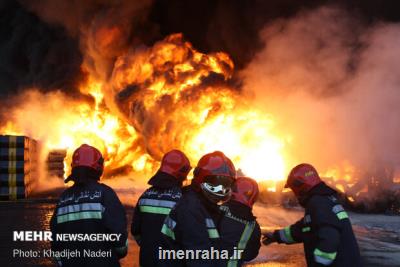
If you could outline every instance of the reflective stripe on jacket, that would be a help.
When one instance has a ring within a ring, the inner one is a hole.
[[[143,193],[139,199],[135,208],[131,228],[131,232],[140,247],[140,254],[139,256],[140,266],[144,267],[157,266],[158,256],[158,249],[160,245],[160,241],[163,237],[161,231],[165,219],[182,195],[181,188],[177,186],[174,186],[170,188],[160,188],[153,186]]]
[[[220,229],[222,249],[227,249],[231,258],[223,265],[231,267],[236,266],[241,266],[245,261],[249,261],[257,257],[261,243],[260,245],[261,232],[260,227],[252,213],[250,208],[236,201],[232,200],[220,208],[224,212],[224,216],[221,220]]]
[[[339,202],[334,191],[322,183],[314,189],[305,206],[305,216],[294,224],[283,229],[275,231],[274,235],[278,242],[289,244],[303,242],[307,264],[309,266],[348,266],[357,267],[362,266],[358,245],[352,229],[352,226],[347,213]]]
[[[107,266],[120,266],[119,259],[127,254],[127,226],[125,210],[114,191],[109,187],[94,180],[92,181],[88,180],[87,183],[76,184],[64,191],[60,198],[50,222],[50,227],[54,237],[58,234],[115,234],[119,236],[119,239],[115,241],[74,241],[64,242],[53,239],[52,248],[55,251],[63,251],[64,249],[77,250],[80,252],[80,257],[70,258],[72,259],[60,258],[57,260],[64,266],[94,266],[98,267]],[[107,257],[83,257],[84,251],[101,251],[106,253]]]

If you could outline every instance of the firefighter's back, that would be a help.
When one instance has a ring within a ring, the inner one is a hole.
[[[162,236],[161,230],[165,219],[182,196],[182,184],[191,168],[189,160],[183,152],[178,150],[171,150],[163,156],[159,170],[156,173],[148,182],[152,186],[145,191],[139,199],[134,210],[133,219],[131,227],[131,232],[140,247],[140,253],[139,258],[140,266],[144,267],[148,267],[156,266],[159,259],[158,250]]]
[[[83,144],[74,151],[71,164],[72,170],[71,174],[65,181],[73,181],[74,185],[64,191],[60,198],[50,222],[50,227],[53,235],[52,248],[56,253],[58,264],[63,267],[70,266],[119,266],[119,258],[124,257],[127,253],[128,246],[127,237],[127,227],[125,210],[115,192],[109,187],[98,182],[103,172],[104,164],[104,159],[100,151],[89,145]],[[57,240],[57,236],[61,236],[66,237],[62,240]]]
[[[309,217],[311,221],[307,221],[304,229],[307,229],[308,224],[310,227],[310,232],[305,232],[305,237],[304,244],[307,261],[310,266],[315,266],[315,250],[318,249],[322,250],[322,248],[318,248],[318,244],[321,244],[320,239],[318,235],[324,231],[324,238],[329,239],[331,234],[333,240],[338,238],[333,235],[339,232],[339,238],[336,250],[329,248],[333,242],[325,242],[328,251],[332,250],[335,255],[334,260],[330,266],[348,266],[357,267],[362,266],[358,245],[353,231],[349,216],[340,203],[335,195],[316,195],[311,197],[306,208],[305,221]],[[337,231],[328,231],[328,229],[334,229]],[[313,230],[318,227],[319,231]]]
[[[241,266],[244,261],[249,261],[255,258],[258,254],[260,246],[261,232],[260,227],[249,208],[238,202],[232,200],[226,203],[222,209],[225,215],[222,219],[219,227],[221,236],[222,249],[226,249],[230,252],[229,255],[234,258],[226,263],[229,266]]]
[[[139,199],[135,211],[132,226],[132,233],[140,246],[140,266],[156,266],[158,259],[158,250],[162,236],[161,229],[165,219],[182,195],[180,187],[164,188],[158,188],[153,186],[145,191]]]
[[[75,185],[65,191],[60,198],[57,208],[51,222],[53,234],[71,239],[80,237],[77,241],[55,241],[53,246],[57,251],[70,253],[77,253],[75,258],[62,257],[62,266],[120,266],[116,249],[121,246],[114,243],[124,243],[124,237],[126,240],[126,235],[122,234],[124,221],[118,216],[106,216],[106,210],[121,211],[120,203],[112,203],[116,196],[112,189],[104,185],[94,181],[90,183]],[[120,234],[119,238],[119,242],[112,242],[99,240],[100,236],[110,234],[110,230],[106,224],[111,224],[120,225],[121,231],[114,234]],[[97,257],[101,254],[104,257]],[[96,241],[91,241],[95,237]]]
[[[222,248],[229,251],[231,259],[225,262],[225,266],[241,266],[245,261],[249,261],[255,258],[258,254],[260,246],[261,232],[260,227],[252,211],[253,206],[258,197],[259,191],[257,182],[253,179],[248,177],[238,177],[232,188],[232,198],[220,208],[224,214],[224,215],[219,226]]]

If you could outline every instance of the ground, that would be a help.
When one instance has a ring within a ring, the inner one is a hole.
[[[54,266],[50,259],[43,258],[35,259],[12,258],[12,250],[16,247],[23,249],[50,247],[48,242],[12,242],[12,230],[49,230],[49,221],[55,205],[55,199],[42,199],[38,200],[31,200],[0,202],[0,212],[2,216],[0,224],[0,266]],[[372,214],[363,214],[349,213],[357,239],[359,243],[362,257],[366,267],[371,266],[400,266],[400,216],[392,216]],[[257,258],[247,265],[252,266],[275,267],[281,266],[290,267],[298,267],[305,266],[303,255],[303,249],[301,245],[275,245],[263,246]],[[263,204],[256,204],[254,211],[261,225],[270,229],[282,227],[294,222],[302,216],[302,209],[287,209],[277,206],[267,206]],[[133,205],[143,188],[118,189],[117,185],[115,187],[126,208],[129,222],[132,220]],[[123,267],[138,267],[138,247],[130,235],[129,242],[129,255],[121,261]]]

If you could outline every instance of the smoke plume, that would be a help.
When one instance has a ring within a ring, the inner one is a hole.
[[[48,91],[56,88],[68,91],[74,95],[76,92],[76,85],[83,77],[80,67],[82,59],[81,54],[78,49],[78,43],[76,39],[70,38],[61,26],[56,26],[44,23],[38,17],[24,9],[16,1],[2,1],[0,4],[0,15],[1,19],[0,36],[0,81],[1,87],[0,94],[11,97],[26,88],[35,86],[43,91]]]
[[[398,119],[400,112],[400,80],[399,71],[400,53],[397,48],[400,44],[400,25],[395,23],[381,23],[369,24],[340,8],[322,7],[314,10],[301,12],[293,18],[274,21],[265,26],[260,35],[264,42],[264,47],[241,74],[244,80],[246,92],[254,96],[258,105],[274,115],[278,122],[278,128],[289,134],[288,146],[293,163],[310,162],[323,170],[334,167],[341,162],[348,161],[360,168],[367,169],[381,163],[400,166],[398,154],[400,150],[400,123]]]

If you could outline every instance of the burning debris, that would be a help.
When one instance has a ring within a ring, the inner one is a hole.
[[[400,214],[400,183],[396,183],[395,179],[393,166],[387,164],[377,163],[375,167],[363,173],[353,185],[348,187],[344,193],[346,197],[348,205],[355,210],[363,212],[382,212],[392,214]]]
[[[322,180],[330,186],[338,191],[343,203],[345,203],[347,208],[357,212],[394,214],[400,214],[400,183],[395,181],[394,170],[390,165],[383,165],[381,163],[376,165],[374,169],[362,172],[352,169],[352,173],[356,176],[334,177],[322,177]],[[298,202],[292,193],[284,189],[284,181],[279,182],[273,187],[271,187],[271,181],[261,181],[260,201],[266,204],[278,205],[282,205],[286,207],[298,206]],[[329,173],[337,173],[333,169]]]

